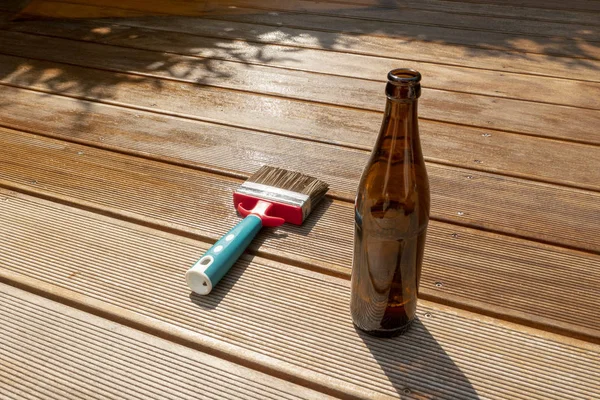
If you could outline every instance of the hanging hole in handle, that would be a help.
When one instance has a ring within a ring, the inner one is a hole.
[[[206,267],[210,265],[214,261],[213,257],[209,256],[206,256],[201,259],[199,264]]]

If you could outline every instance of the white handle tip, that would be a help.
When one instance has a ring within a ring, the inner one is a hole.
[[[200,295],[206,295],[210,293],[212,289],[212,282],[205,273],[198,268],[192,268],[186,272],[186,281],[190,289],[194,292]]]

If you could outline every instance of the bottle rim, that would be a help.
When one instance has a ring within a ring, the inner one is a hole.
[[[417,71],[413,69],[409,68],[399,68],[391,70],[388,74],[388,80],[392,83],[397,84],[395,83],[404,84],[416,84],[420,82],[421,78],[421,74]]]

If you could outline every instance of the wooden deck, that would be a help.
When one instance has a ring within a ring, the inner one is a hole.
[[[197,1],[78,0],[32,1],[27,10],[69,19],[9,21],[25,2],[10,0],[0,5],[0,399],[293,399],[600,399],[600,1],[591,0],[398,0],[259,0]],[[391,68],[412,67],[424,74],[419,126],[432,189],[432,207],[417,324],[407,335],[389,341],[367,337],[353,330],[348,311],[352,246],[354,192],[382,120],[384,79]],[[231,205],[231,191],[264,163],[297,170],[319,177],[331,185],[329,196],[302,227],[286,226],[264,232],[210,296],[191,295],[182,276],[195,260],[239,219]]]

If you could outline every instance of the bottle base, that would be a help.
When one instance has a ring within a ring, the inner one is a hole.
[[[382,338],[390,338],[400,336],[406,333],[410,328],[412,326],[413,320],[411,320],[405,325],[401,327],[392,329],[388,329],[366,330],[355,324],[354,325],[357,330],[371,336]]]

